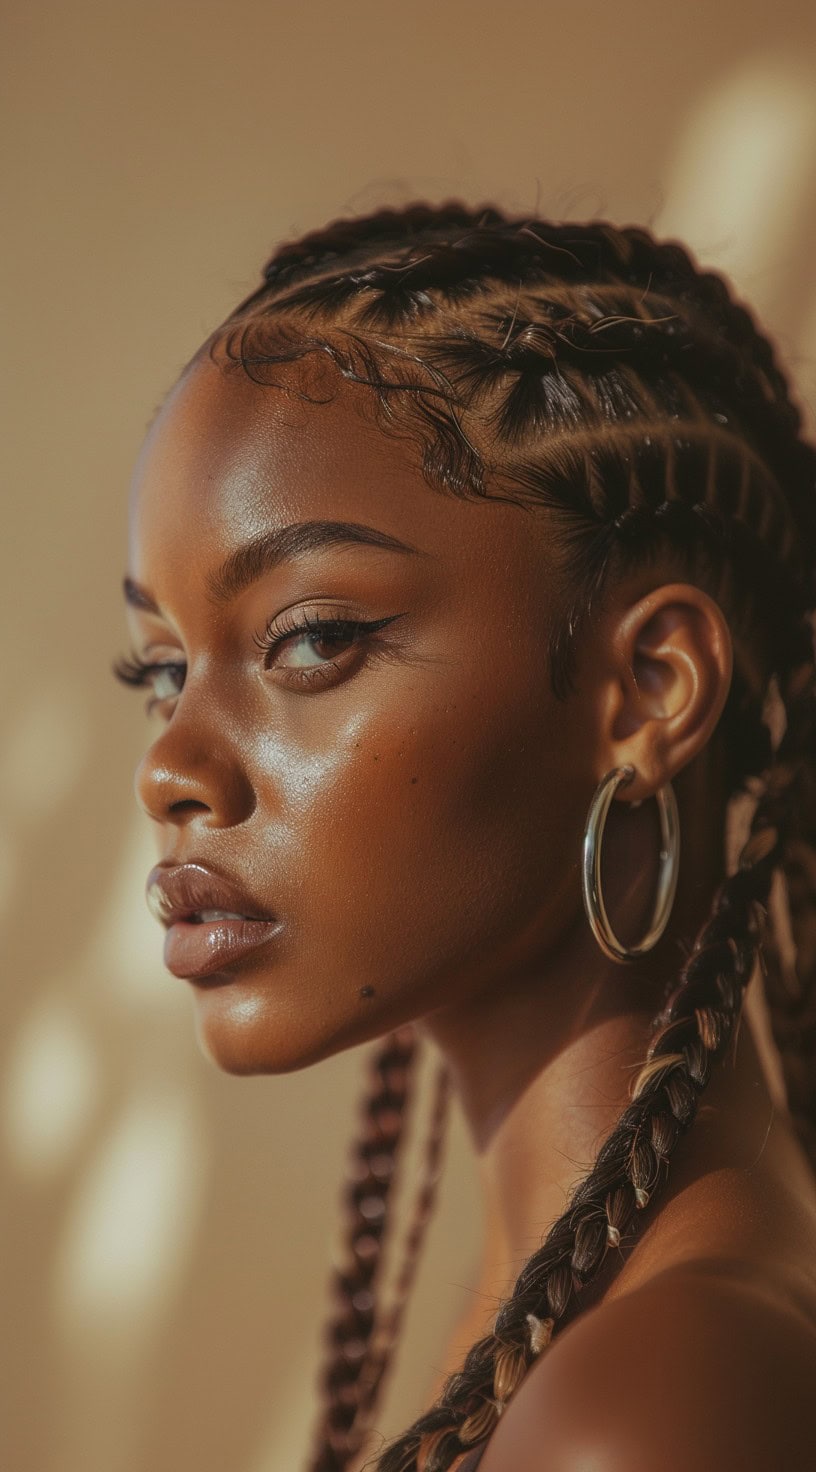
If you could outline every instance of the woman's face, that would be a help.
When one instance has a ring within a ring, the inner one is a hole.
[[[559,703],[550,691],[546,649],[554,587],[546,519],[506,503],[462,500],[427,486],[412,442],[387,437],[374,424],[370,391],[332,378],[330,403],[310,403],[203,360],[176,386],[148,436],[137,467],[132,500],[128,601],[135,653],[157,669],[149,676],[156,735],[136,774],[137,797],[156,824],[160,859],[151,895],[168,928],[165,958],[176,974],[191,978],[201,1043],[220,1066],[237,1073],[288,1071],[494,987],[540,977],[547,951],[580,909],[578,846],[591,789],[591,719],[580,695]]]

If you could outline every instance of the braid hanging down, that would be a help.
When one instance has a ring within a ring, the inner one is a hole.
[[[361,1136],[353,1143],[344,1199],[347,1212],[345,1259],[332,1278],[337,1311],[327,1326],[328,1355],[320,1378],[324,1397],[322,1416],[316,1434],[314,1472],[330,1472],[347,1466],[361,1447],[400,1328],[424,1234],[434,1203],[449,1096],[450,1080],[444,1067],[438,1070],[422,1170],[404,1250],[403,1261],[387,1316],[379,1307],[380,1281],[389,1194],[393,1189],[404,1139],[411,1083],[417,1060],[417,1038],[410,1026],[388,1036],[374,1052],[361,1105]]]
[[[276,365],[329,362],[345,379],[371,388],[383,430],[416,439],[428,483],[455,496],[501,497],[554,518],[566,592],[549,644],[555,694],[569,693],[580,631],[594,614],[608,579],[659,552],[675,553],[680,567],[719,600],[735,635],[735,673],[721,724],[730,795],[748,792],[757,802],[736,870],[723,878],[679,976],[667,978],[654,1036],[627,1105],[589,1172],[520,1274],[490,1333],[475,1343],[432,1407],[379,1456],[378,1472],[445,1472],[488,1435],[534,1360],[580,1309],[582,1293],[662,1189],[677,1140],[690,1126],[713,1065],[729,1050],[754,964],[760,958],[792,1116],[816,1170],[816,672],[812,615],[816,601],[816,451],[802,438],[801,419],[770,345],[718,276],[699,270],[681,246],[604,223],[562,225],[449,203],[337,222],[275,252],[258,287],[204,345],[214,360],[273,384]],[[387,1040],[377,1057],[349,1194],[351,1267],[336,1276],[342,1310],[333,1322],[314,1472],[343,1472],[359,1455],[397,1332],[437,1175],[447,1085],[441,1078],[427,1146],[427,1165],[394,1305],[385,1315],[376,1305],[377,1269],[415,1049],[410,1029]],[[763,715],[773,690],[782,701],[787,726],[775,750]],[[771,886],[781,893],[786,935],[772,924]]]

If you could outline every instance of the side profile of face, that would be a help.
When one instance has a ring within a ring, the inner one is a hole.
[[[137,771],[137,797],[156,825],[160,853],[152,896],[171,925],[165,955],[173,971],[192,980],[200,1042],[219,1066],[240,1074],[294,1069],[505,982],[510,973],[540,973],[548,951],[580,914],[579,851],[586,806],[594,784],[591,711],[583,694],[559,702],[550,690],[546,639],[556,585],[546,520],[507,503],[459,499],[431,488],[421,475],[416,447],[377,428],[369,389],[334,380],[330,401],[315,404],[202,359],[177,384],[150,431],[136,469],[132,497],[128,599],[134,650],[150,666],[156,735]]]

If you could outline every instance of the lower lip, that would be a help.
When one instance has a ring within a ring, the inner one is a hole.
[[[177,921],[167,931],[164,946],[164,964],[173,975],[185,979],[198,979],[229,967],[270,940],[280,932],[282,922],[235,919],[196,923]]]

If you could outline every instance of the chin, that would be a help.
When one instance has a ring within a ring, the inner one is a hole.
[[[233,984],[196,987],[194,997],[196,1033],[201,1051],[223,1072],[237,1076],[272,1075],[285,1074],[300,1070],[378,1035],[384,1030],[370,1016],[364,1030],[361,1018],[328,1026],[326,1017],[309,1019],[300,1009],[296,1018],[289,1011],[270,1007],[268,1000],[243,992]]]

